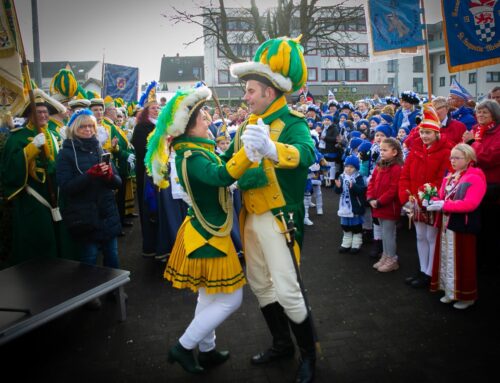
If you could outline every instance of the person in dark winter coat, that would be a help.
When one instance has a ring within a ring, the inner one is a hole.
[[[119,267],[117,243],[117,237],[121,230],[120,218],[113,191],[119,188],[122,182],[116,171],[113,164],[104,160],[105,155],[96,137],[96,121],[89,109],[84,109],[74,114],[69,122],[67,130],[67,138],[58,154],[56,164],[56,179],[65,203],[62,211],[63,219],[66,221],[70,210],[87,217],[96,208],[95,218],[92,222],[92,227],[72,226],[70,222],[66,222],[73,237],[81,243],[82,248],[81,262],[95,265],[99,251],[103,252],[104,257],[103,262],[104,266],[115,268]]]

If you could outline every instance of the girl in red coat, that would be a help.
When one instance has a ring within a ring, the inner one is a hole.
[[[454,171],[445,177],[440,188],[439,199],[428,206],[428,210],[442,211],[442,226],[435,255],[431,287],[432,291],[442,290],[445,292],[440,302],[447,303],[457,300],[453,307],[459,309],[465,309],[474,303],[477,298],[476,253],[476,234],[480,230],[479,223],[478,208],[486,192],[486,179],[484,174],[480,169],[470,166],[477,159],[473,148],[466,144],[459,144],[452,149],[450,160]]]
[[[445,173],[450,167],[449,157],[451,148],[447,140],[440,140],[440,123],[436,113],[430,104],[424,104],[424,119],[418,127],[421,139],[414,143],[402,169],[399,187],[399,194],[400,202],[404,205],[410,216],[415,222],[417,245],[420,267],[420,273],[405,280],[405,282],[415,288],[428,287],[431,279],[434,252],[438,228],[434,226],[434,212],[428,212],[418,199],[418,190],[426,183],[440,185]]]
[[[380,272],[389,272],[399,269],[398,259],[396,252],[396,224],[399,219],[401,210],[401,206],[398,195],[398,189],[403,160],[402,148],[398,141],[392,138],[385,138],[380,145],[380,160],[375,169],[370,180],[367,191],[367,200],[372,208],[372,216],[378,219],[382,232],[382,236],[383,254],[379,261],[372,266]]]

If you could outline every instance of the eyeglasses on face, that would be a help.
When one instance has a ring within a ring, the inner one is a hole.
[[[78,129],[94,129],[94,125],[92,124],[83,124],[79,126]]]

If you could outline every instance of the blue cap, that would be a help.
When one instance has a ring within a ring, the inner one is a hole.
[[[339,120],[342,116],[343,117],[346,119],[348,119],[349,115],[348,117],[348,114],[344,113],[340,113],[339,116]]]
[[[391,124],[393,123],[393,117],[389,114],[382,113],[381,115],[380,113],[380,117],[386,121],[386,123]]]
[[[452,94],[462,98],[466,101],[470,100],[473,98],[471,94],[455,79],[453,79],[450,88],[450,94]]]
[[[399,130],[403,129],[405,132],[407,136],[410,132],[409,128],[405,127],[400,127]],[[399,131],[398,132],[399,134]]]
[[[418,105],[420,103],[420,99],[416,93],[412,91],[405,91],[401,93],[401,100],[402,100],[409,103],[414,105]]]
[[[356,128],[359,129],[360,129],[360,126],[364,124],[368,129],[370,125],[370,124],[368,120],[364,119],[360,119],[356,124]]]
[[[352,103],[348,101],[344,101],[340,103],[339,108],[342,109],[346,108],[352,111],[354,110],[354,107]]]
[[[354,138],[355,137],[359,138],[361,136],[361,132],[359,131],[351,131],[350,134],[350,138]]]
[[[387,137],[391,137],[392,135],[392,129],[390,125],[386,124],[381,124],[375,128],[375,133],[380,132],[381,132]]]
[[[351,155],[347,157],[346,158],[344,162],[344,166],[350,165],[356,168],[356,170],[359,170],[360,165],[359,158],[355,155]]]
[[[366,153],[370,151],[372,146],[371,142],[364,140],[358,148],[358,152],[362,153]]]
[[[358,115],[361,119],[362,115],[361,112],[357,111],[355,111],[351,114],[356,115]]]
[[[355,138],[352,138],[349,144],[349,146],[351,149],[355,149],[359,147],[363,141],[362,139],[358,137],[353,137]]]
[[[372,120],[376,122],[378,126],[379,123],[380,125],[381,119],[379,116],[375,115],[375,116],[370,117],[368,121],[371,122]]]
[[[325,115],[322,116],[322,120],[328,119],[329,120],[331,121],[329,122],[333,122],[333,116],[325,114]]]

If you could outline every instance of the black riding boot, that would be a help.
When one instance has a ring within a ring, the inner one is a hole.
[[[316,354],[311,321],[309,315],[301,324],[297,324],[290,320],[290,324],[300,350],[301,357],[299,369],[298,369],[295,380],[296,383],[308,383],[313,382],[315,374],[315,370]]]
[[[261,364],[265,364],[279,359],[290,358],[294,355],[294,346],[290,335],[290,331],[288,323],[288,318],[284,312],[283,308],[277,301],[262,308],[261,309],[269,329],[273,338],[273,342],[272,347],[265,351],[253,356],[251,359],[251,363],[256,365]]]

